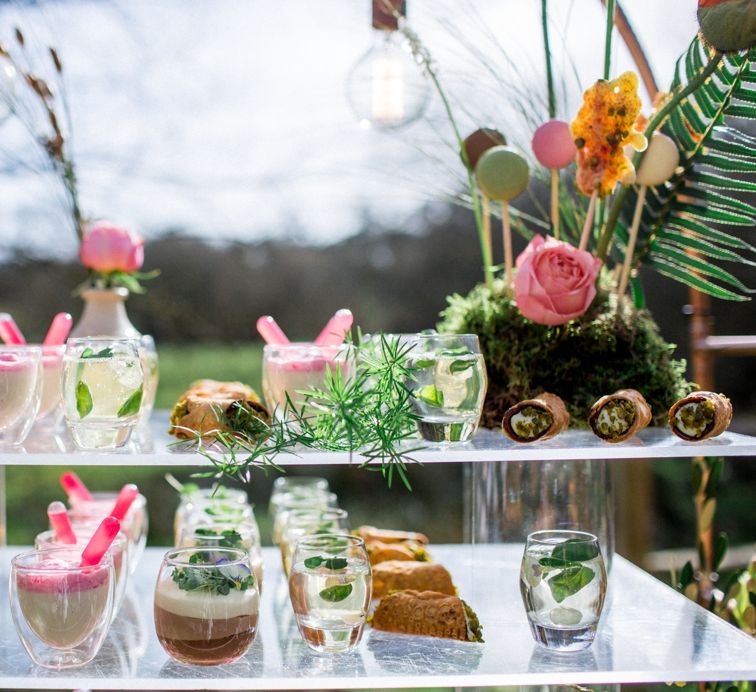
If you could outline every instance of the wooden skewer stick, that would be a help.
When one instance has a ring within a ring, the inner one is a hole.
[[[587,248],[591,230],[593,226],[593,222],[595,213],[596,202],[598,197],[598,191],[595,189],[591,196],[579,246],[579,249],[585,251]]]
[[[641,185],[639,189],[631,227],[629,233],[628,242],[621,275],[618,288],[619,295],[623,295],[627,287],[640,223],[647,189],[647,185]]]
[[[510,223],[509,206],[508,201],[501,201],[501,207],[503,230],[504,251],[505,261],[505,283],[507,287],[511,286],[513,275],[513,261],[512,244]]]
[[[559,227],[560,223],[559,212],[559,170],[555,168],[551,170],[551,213],[553,228],[553,237],[558,240],[559,238]]]
[[[488,254],[489,262],[493,265],[493,256],[492,235],[490,209],[490,199],[484,194],[482,194],[482,211],[484,236]],[[487,275],[492,271],[490,266],[485,268],[485,271]]]

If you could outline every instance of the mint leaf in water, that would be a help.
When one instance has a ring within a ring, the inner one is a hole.
[[[336,571],[345,569],[348,563],[347,559],[334,557],[326,558],[319,556],[313,556],[304,560],[304,566],[309,569],[314,569],[322,565],[327,569]]]
[[[413,369],[422,369],[429,368],[435,366],[436,362],[434,359],[420,359],[422,360],[415,361],[412,365]]]
[[[141,384],[138,389],[133,392],[121,406],[116,415],[120,418],[137,414],[139,411],[143,395],[143,387]]]
[[[324,600],[328,602],[339,602],[345,600],[351,593],[353,588],[351,584],[342,584],[329,587],[320,591],[319,596]]]
[[[77,384],[76,389],[76,409],[80,419],[82,419],[89,415],[93,409],[93,400],[87,384],[80,380]]]
[[[575,594],[591,582],[595,576],[595,572],[586,566],[580,565],[574,565],[566,568],[548,579],[547,583],[556,602],[560,603],[570,596]]]
[[[304,566],[308,569],[314,569],[320,566],[324,561],[323,557],[318,556],[314,556],[304,560]]]
[[[111,347],[107,347],[95,353],[91,348],[87,347],[82,352],[80,356],[82,359],[99,358],[109,358],[113,356],[113,350]]]
[[[443,391],[437,389],[435,385],[431,384],[422,387],[416,391],[415,395],[417,399],[428,405],[436,407],[443,407],[444,403]]]
[[[463,360],[459,359],[452,362],[449,367],[449,372],[453,374],[457,374],[474,367],[475,363],[476,363],[475,359],[467,359]]]
[[[594,542],[590,542],[579,538],[571,538],[555,546],[551,554],[552,558],[570,562],[582,562],[590,560],[597,557],[599,553],[598,545]]]

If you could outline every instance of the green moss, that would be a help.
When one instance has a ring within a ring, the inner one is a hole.
[[[672,358],[675,346],[664,342],[650,313],[633,307],[631,301],[603,291],[597,296],[589,310],[579,319],[565,325],[549,327],[532,323],[520,314],[512,298],[503,292],[499,283],[492,290],[478,284],[466,297],[456,294],[450,297],[438,328],[442,332],[478,334],[488,373],[489,383],[482,423],[491,429],[500,426],[504,412],[515,403],[548,390],[563,397],[571,416],[571,425],[585,427],[590,407],[602,396],[623,388],[634,388],[641,392],[652,407],[655,425],[663,425],[669,407],[678,399],[692,391],[693,387],[685,378],[685,361]]]

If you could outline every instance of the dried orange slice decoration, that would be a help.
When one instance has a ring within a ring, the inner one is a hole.
[[[584,102],[570,128],[578,150],[577,163],[578,168],[576,182],[580,191],[589,196],[596,192],[602,197],[611,194],[618,181],[628,184],[633,182],[635,172],[631,161],[625,154],[623,149],[627,144],[640,151],[646,148],[646,137],[634,128],[641,106],[638,94],[638,78],[633,72],[625,72],[613,81],[599,80],[584,93]]]

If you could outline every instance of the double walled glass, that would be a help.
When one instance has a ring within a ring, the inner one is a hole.
[[[477,336],[469,334],[457,335],[419,334],[412,339],[407,363],[413,372],[408,384],[411,394],[412,408],[419,418],[417,425],[421,437],[427,441],[445,443],[467,442],[477,431],[487,388],[487,375]]]
[[[606,593],[607,576],[598,540],[594,535],[580,531],[547,530],[533,533],[528,536],[521,564],[520,589],[533,636],[537,643],[547,648],[565,652],[580,651],[590,646],[594,640]]]
[[[65,419],[77,446],[86,450],[114,449],[126,445],[138,420],[144,393],[144,374],[137,339],[96,338],[76,338],[68,340],[63,369],[63,402]]]
[[[0,344],[0,447],[18,445],[23,443],[31,430],[40,406],[42,377],[42,348],[35,346],[7,346]]]

